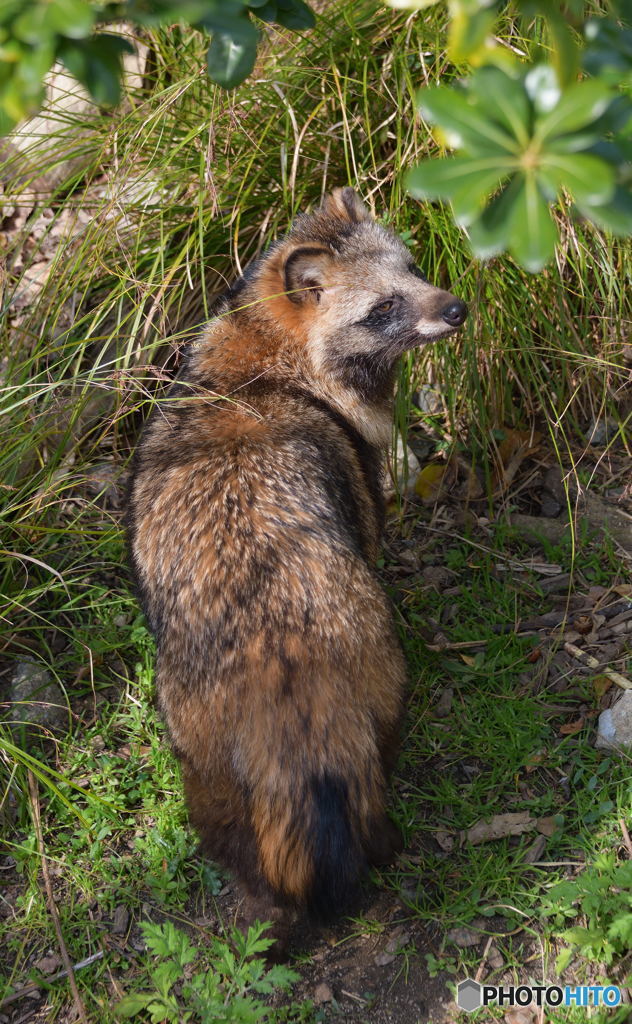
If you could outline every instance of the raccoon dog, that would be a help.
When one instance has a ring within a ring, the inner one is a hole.
[[[140,598],[157,641],[157,695],[173,747],[182,764],[188,811],[209,855],[234,870],[248,896],[248,916],[276,922],[279,937],[300,908],[323,920],[343,908],[367,865],[386,862],[399,848],[399,835],[385,813],[385,789],[396,751],[406,669],[390,608],[374,569],[383,521],[382,450],[390,439],[395,364],[404,351],[453,333],[466,319],[465,304],[428,283],[417,270],[404,243],[374,220],[352,188],[336,189],[315,213],[298,217],[288,235],[272,247],[229,291],[166,398],[147,423],[135,456],[128,507],[130,547]]]

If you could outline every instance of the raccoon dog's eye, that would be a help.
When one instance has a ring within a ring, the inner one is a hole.
[[[393,308],[394,304],[394,300],[387,300],[382,303],[376,306],[375,309],[376,312],[384,313],[388,312]]]

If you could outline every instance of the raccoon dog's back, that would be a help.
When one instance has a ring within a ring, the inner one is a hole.
[[[385,781],[396,749],[405,669],[389,606],[373,572],[382,524],[381,446],[388,438],[395,361],[404,349],[454,330],[456,299],[420,280],[400,240],[373,222],[353,191],[337,190],[317,213],[301,219],[237,286],[190,355],[179,381],[147,424],[135,457],[128,514],[133,564],[141,598],[158,645],[157,696],[175,750],[182,761],[190,815],[210,854],[234,869],[253,896],[269,900],[271,908],[302,906],[322,917],[340,909],[367,864],[386,857]]]

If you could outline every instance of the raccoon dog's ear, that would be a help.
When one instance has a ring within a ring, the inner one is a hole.
[[[332,254],[330,250],[321,246],[299,246],[290,252],[285,261],[284,268],[284,279],[285,289],[291,301],[298,304],[306,302],[318,302],[325,283],[327,270],[332,260]]]
[[[358,223],[362,221],[371,219],[371,212],[352,187],[335,188],[331,194],[323,200],[322,211],[328,214],[352,223]]]

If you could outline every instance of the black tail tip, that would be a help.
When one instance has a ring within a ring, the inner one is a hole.
[[[347,783],[342,777],[325,771],[320,775],[313,777],[311,783],[313,816],[310,825],[310,843],[314,867],[314,876],[307,902],[307,910],[315,921],[326,923],[337,917],[357,899],[360,880],[367,870],[367,863],[358,838],[354,833],[350,814]]]

